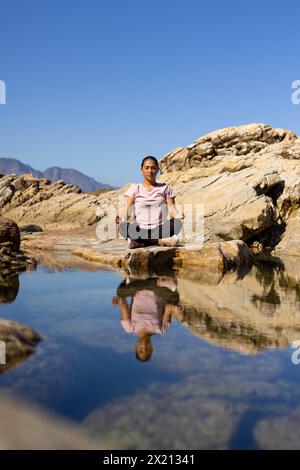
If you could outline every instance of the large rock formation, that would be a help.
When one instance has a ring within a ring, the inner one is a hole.
[[[192,212],[202,205],[204,214],[204,242],[211,242],[241,239],[257,251],[267,247],[272,250],[276,245],[280,253],[298,254],[299,239],[292,237],[299,224],[300,190],[299,180],[300,172],[300,140],[293,132],[282,129],[275,129],[265,124],[252,124],[223,129],[211,133],[199,139],[185,148],[179,148],[163,157],[160,163],[162,174],[159,180],[172,185],[177,196],[177,203],[185,205],[187,216],[184,227],[189,225]],[[15,220],[20,224],[36,224],[45,229],[70,229],[99,224],[108,233],[113,221],[112,209],[118,207],[119,199],[127,187],[99,195],[81,194],[76,186],[68,185],[61,181],[54,184],[27,175],[19,177],[12,175],[0,178],[1,212]],[[199,242],[199,234],[201,222],[190,235],[185,228],[184,232],[185,241],[189,243]]]
[[[61,181],[51,184],[49,180],[35,178],[31,174],[21,175],[22,176],[12,175],[3,176],[0,180],[0,209],[2,214],[15,220],[19,225],[34,224],[41,226],[43,228],[60,228],[63,226],[66,228],[74,226],[87,225],[94,223],[97,219],[95,215],[95,204],[97,204],[97,198],[91,195],[83,194],[78,186],[70,185]]]
[[[200,138],[185,148],[178,148],[165,156],[160,163],[161,173],[173,172],[198,167],[208,167],[214,165],[217,161],[220,162],[230,158],[239,163],[249,155],[257,154],[266,149],[271,145],[281,142],[285,143],[294,142],[297,137],[293,132],[282,129],[274,129],[267,125],[263,124],[254,124],[250,125],[231,127],[215,131]]]
[[[274,247],[279,241],[292,210],[298,208],[298,182],[300,171],[300,166],[297,160],[300,156],[300,141],[292,132],[281,129],[273,129],[269,126],[261,124],[251,125],[225,129],[208,134],[185,149],[178,149],[161,159],[162,179],[175,186],[176,193],[181,203],[203,204],[205,219],[205,241],[218,239],[229,240],[238,238],[250,244],[258,241],[263,246]]]

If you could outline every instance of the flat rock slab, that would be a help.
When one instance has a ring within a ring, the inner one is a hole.
[[[77,248],[73,250],[73,253],[87,260],[111,265],[118,268],[130,269],[133,272],[137,272],[151,270],[162,272],[177,267],[195,267],[210,268],[219,271],[223,273],[230,269],[239,268],[249,262],[252,256],[252,253],[248,246],[241,240],[233,240],[233,241],[209,243],[200,246],[194,245],[190,246],[169,248],[156,247],[140,248],[128,250],[124,250],[122,246],[116,246],[112,244],[106,244],[105,248]]]
[[[53,250],[65,252],[67,251],[87,261],[115,268],[129,269],[135,272],[153,270],[162,272],[175,267],[186,267],[190,266],[207,267],[225,272],[229,269],[235,268],[248,263],[253,254],[244,242],[240,240],[206,243],[202,245],[188,245],[169,248],[156,246],[132,249],[128,249],[126,240],[119,239],[103,242],[96,238],[94,229],[87,229],[68,231],[57,231],[37,233],[26,236],[22,242],[25,249],[36,251]]]

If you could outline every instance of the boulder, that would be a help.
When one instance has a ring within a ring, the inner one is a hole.
[[[39,225],[33,224],[28,224],[20,227],[20,232],[25,232],[32,233],[39,232],[43,232],[43,230]]]
[[[18,225],[14,221],[4,217],[0,217],[0,274],[2,278],[10,276],[27,269],[27,267],[35,267],[35,259],[28,256],[20,250],[20,231]]]
[[[18,251],[19,251],[20,247],[20,232],[18,226],[14,221],[9,219],[5,217],[0,217],[0,245],[6,242],[10,243],[13,250]]]

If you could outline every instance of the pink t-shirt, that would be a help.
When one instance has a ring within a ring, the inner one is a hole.
[[[163,316],[166,302],[153,291],[149,290],[141,290],[136,293],[133,300],[131,315],[131,320],[121,320],[121,323],[124,329],[127,333],[134,333],[138,334],[141,330],[146,330],[150,333],[161,335],[166,331],[170,324],[169,322],[163,322]]]
[[[168,211],[166,201],[171,198],[175,197],[175,196],[172,190],[167,184],[159,183],[152,189],[148,189],[141,183],[137,184],[134,184],[129,188],[125,194],[125,196],[133,197],[135,200],[135,215],[137,224],[143,228],[153,228],[163,223],[167,218]]]

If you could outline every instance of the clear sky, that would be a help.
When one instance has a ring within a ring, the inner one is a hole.
[[[285,127],[300,133],[300,105],[291,104],[292,82],[300,78],[299,50],[300,44],[300,3],[295,0],[282,2],[252,0],[248,2],[224,0],[207,1],[193,0],[0,0],[0,79],[6,82],[7,103],[0,106],[0,157],[16,158],[40,170],[53,166],[77,169],[102,182],[118,185],[140,180],[139,165],[143,156],[151,154],[159,158],[179,146],[184,146],[206,133],[222,127],[264,121],[275,127]]]

